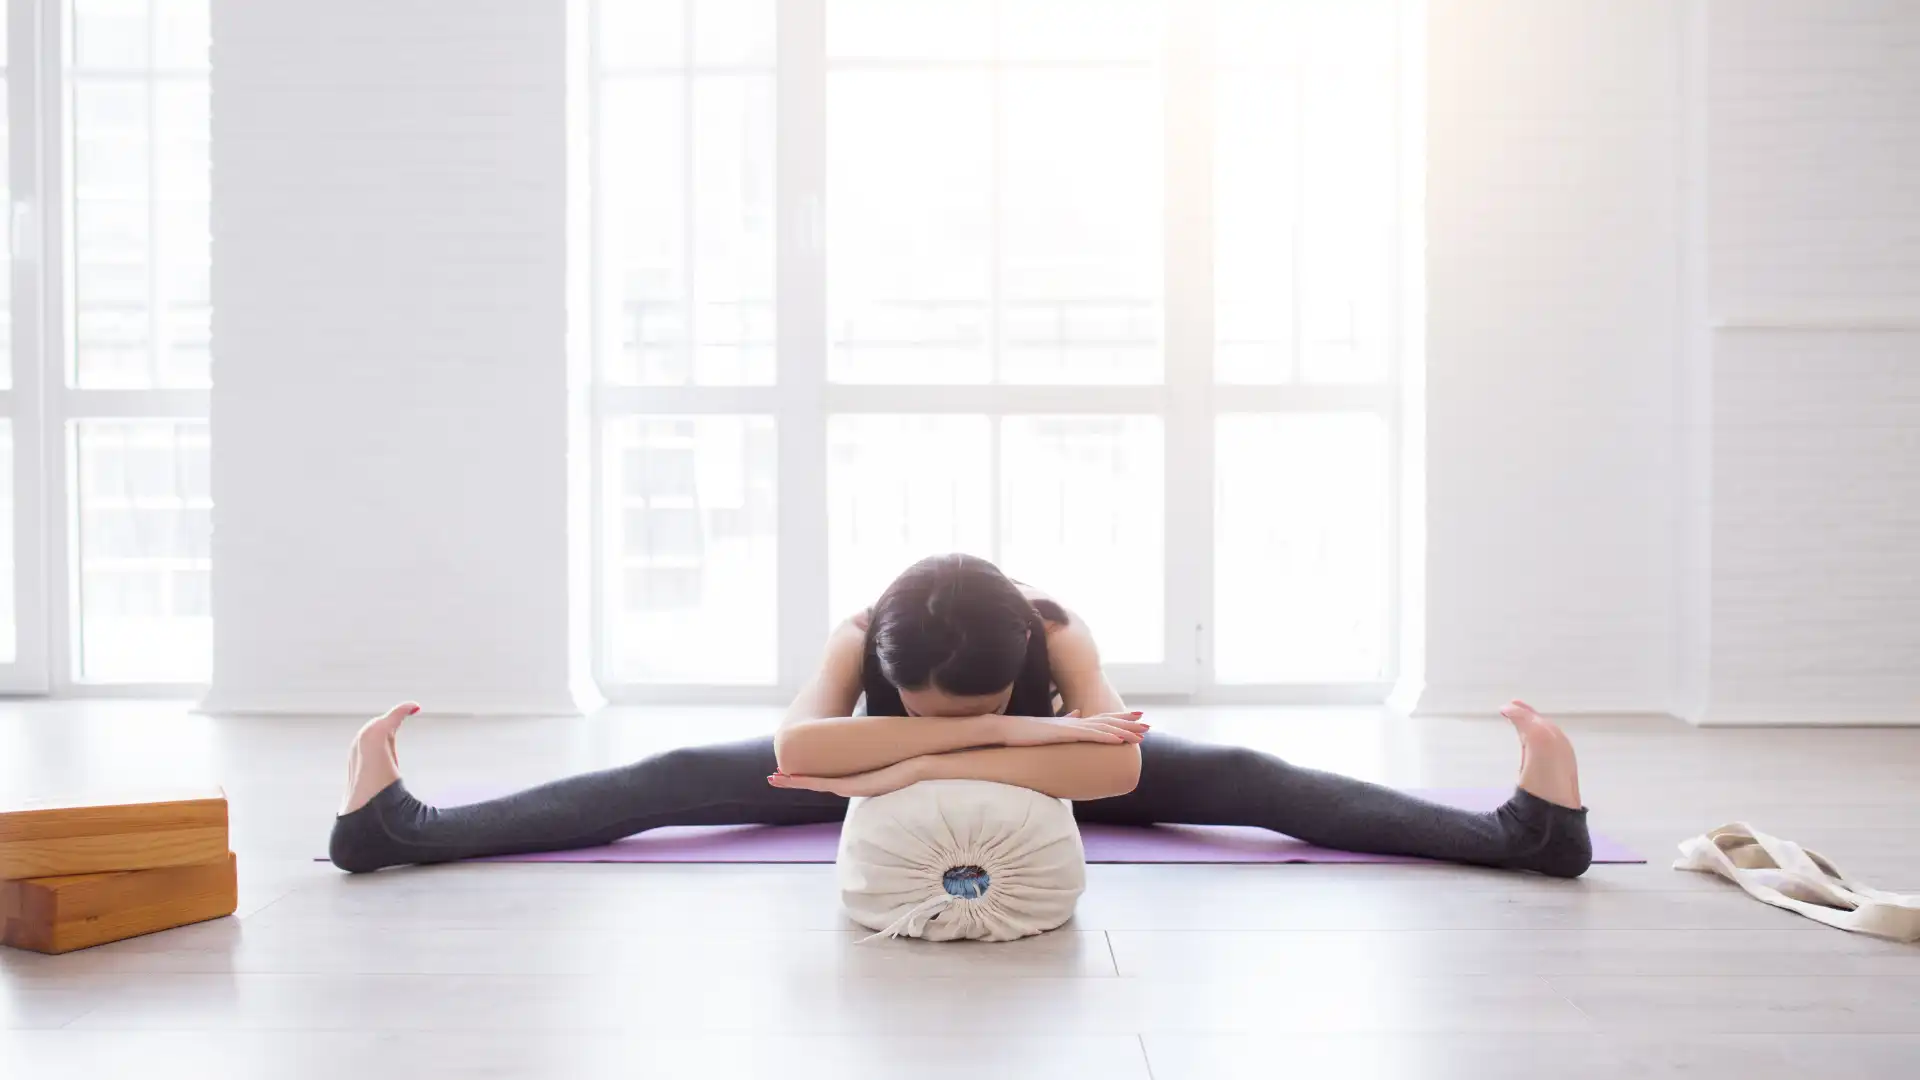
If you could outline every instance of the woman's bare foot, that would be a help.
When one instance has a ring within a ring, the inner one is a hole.
[[[340,812],[344,816],[366,805],[376,794],[401,778],[397,761],[396,735],[401,723],[420,709],[417,704],[409,702],[397,706],[384,715],[369,721],[361,728],[350,747],[349,760],[349,788]]]
[[[1581,809],[1583,805],[1579,791],[1575,754],[1570,741],[1564,732],[1525,703],[1516,700],[1501,710],[1501,715],[1513,724],[1521,740],[1523,757],[1517,786],[1539,798],[1570,809]]]

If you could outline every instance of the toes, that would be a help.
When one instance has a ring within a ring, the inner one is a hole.
[[[1500,710],[1500,714],[1512,721],[1531,720],[1541,720],[1542,718],[1539,713],[1524,701],[1514,700]]]
[[[365,752],[377,741],[391,747],[401,722],[419,711],[419,705],[409,702],[397,706],[380,716],[367,721],[358,732],[353,743],[356,752]]]
[[[383,725],[396,725],[401,721],[419,712],[421,707],[416,703],[406,702],[394,707],[380,717],[376,723]]]

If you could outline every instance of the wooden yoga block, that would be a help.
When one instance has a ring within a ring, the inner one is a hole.
[[[154,869],[52,877],[0,882],[0,915],[4,915],[3,945],[46,953],[62,953],[233,914],[237,906],[236,859],[230,852],[213,861]]]
[[[229,850],[227,801],[222,793],[195,793],[153,801],[129,801],[104,803],[62,802],[0,808],[0,879],[20,879],[164,867],[207,862],[224,857]]]

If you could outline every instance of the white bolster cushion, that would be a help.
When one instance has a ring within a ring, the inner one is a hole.
[[[1024,788],[976,780],[938,780],[917,783],[883,796],[852,799],[841,833],[836,866],[843,904],[849,918],[885,937],[909,936],[938,941],[965,939],[1006,941],[1043,933],[1068,921],[1085,886],[1085,856],[1070,804]]]

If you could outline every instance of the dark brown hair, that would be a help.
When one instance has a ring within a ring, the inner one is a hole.
[[[1048,621],[1064,625],[1067,612],[1048,601],[1030,602],[1015,582],[987,560],[963,553],[926,558],[910,567],[891,584],[871,610],[862,670],[867,712],[872,715],[906,715],[899,691],[931,688],[959,696],[980,696],[1013,687],[1007,714],[1037,716],[1052,715],[1052,685],[1046,638]]]

